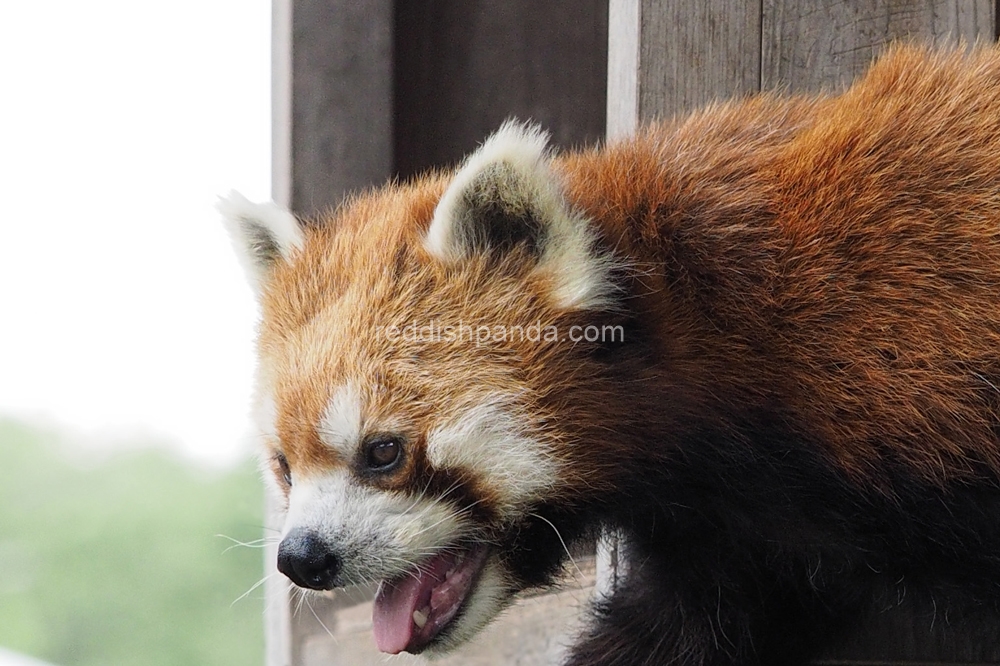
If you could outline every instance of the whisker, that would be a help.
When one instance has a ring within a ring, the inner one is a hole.
[[[424,515],[436,507],[453,491],[459,487],[458,481],[446,489],[440,496],[436,497],[417,513],[413,515],[410,519],[401,529],[406,530]],[[417,501],[425,498],[425,493],[422,492],[411,506],[415,505]]]
[[[573,557],[566,543],[558,529],[551,521],[537,513],[530,513],[529,516],[542,520],[552,528],[560,542],[573,568],[575,569],[581,583],[585,581],[585,576]]]
[[[414,536],[418,536],[448,520],[456,516],[462,516],[462,514],[470,511],[474,506],[482,501],[482,499],[465,506],[454,514],[447,515],[436,522],[416,532]]]
[[[335,641],[337,641],[337,638],[330,630],[320,618],[314,609],[311,603],[306,603],[307,608],[308,608],[313,616],[320,625],[331,638]]]
[[[260,580],[255,583],[245,592],[238,597],[231,603],[230,607],[234,606],[238,602],[248,597],[253,591],[257,589],[267,581],[279,572],[274,572],[264,576]]]
[[[265,548],[271,544],[279,542],[280,538],[268,536],[249,541],[242,541],[224,534],[215,534],[214,537],[223,538],[233,543],[223,551],[224,554],[237,547],[258,548]]]

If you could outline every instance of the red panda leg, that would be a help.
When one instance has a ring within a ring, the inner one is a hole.
[[[832,598],[800,598],[781,592],[787,582],[746,579],[741,583],[731,579],[723,585],[692,577],[689,572],[667,572],[648,561],[644,568],[631,567],[626,579],[611,597],[595,604],[595,620],[571,651],[565,666],[657,666],[664,664],[683,666],[803,666],[838,627],[835,618],[844,616],[843,608],[833,610],[837,604]]]

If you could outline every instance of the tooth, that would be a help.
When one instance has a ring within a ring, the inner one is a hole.
[[[417,610],[413,611],[413,619],[414,623],[417,627],[422,629],[427,623],[427,615]]]

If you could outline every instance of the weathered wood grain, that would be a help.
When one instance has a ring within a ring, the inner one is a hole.
[[[622,114],[634,114],[639,123],[692,110],[712,101],[755,92],[760,88],[760,3],[743,0],[610,0],[608,123],[612,136],[628,131],[629,125]]]
[[[404,177],[441,165],[456,164],[510,116],[538,122],[551,133],[554,145],[566,147],[598,142],[605,130],[605,85],[607,69],[607,0],[427,0],[397,0],[395,24],[395,137],[396,171]]]
[[[994,39],[996,10],[994,0],[762,0],[761,89],[783,88],[793,91],[810,91],[841,88],[864,71],[878,53],[894,40],[910,40],[940,44]]]
[[[274,82],[273,86],[274,148],[274,198],[299,213],[310,213],[338,204],[347,192],[383,182],[393,174],[393,123],[392,0],[275,0],[273,42]]]

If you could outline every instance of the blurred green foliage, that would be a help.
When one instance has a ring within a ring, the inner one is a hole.
[[[95,461],[83,464],[68,457],[56,434],[0,419],[0,645],[66,666],[104,666],[251,665],[263,663],[263,585],[240,599],[263,575],[262,550],[234,545],[219,534],[246,542],[259,540],[263,533],[263,499],[256,471],[250,462],[232,470],[204,470],[157,448],[131,449],[98,457]]]

